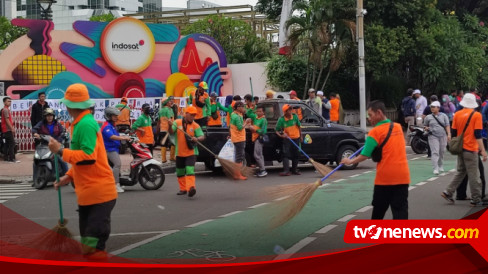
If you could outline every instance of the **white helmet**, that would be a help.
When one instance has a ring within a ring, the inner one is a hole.
[[[113,107],[106,107],[104,111],[104,115],[106,120],[111,120],[111,118],[114,114],[116,116],[120,115],[120,111],[117,108]]]

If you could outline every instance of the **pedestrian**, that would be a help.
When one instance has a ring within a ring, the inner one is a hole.
[[[322,101],[322,117],[327,120],[330,120],[330,113],[331,105],[329,100],[324,95],[323,91],[317,91],[317,95]]]
[[[480,113],[475,110],[478,106],[476,98],[473,94],[469,93],[465,95],[460,103],[463,109],[455,113],[453,120],[452,131],[452,136],[457,136],[463,132],[463,152],[457,156],[457,170],[454,177],[446,189],[441,194],[450,204],[454,204],[453,193],[461,183],[467,173],[471,192],[471,206],[479,206],[483,205],[481,198],[481,192],[482,188],[478,166],[479,150],[485,162],[488,157],[483,144],[481,135],[482,125],[482,118]]]
[[[305,100],[306,104],[321,116],[322,114],[322,100],[318,97],[316,95],[316,90],[312,88],[311,87],[308,91],[309,99]]]
[[[438,175],[440,172],[444,172],[443,161],[444,153],[448,142],[451,138],[451,134],[449,120],[448,116],[444,113],[440,112],[441,104],[437,101],[435,101],[430,104],[430,108],[432,113],[426,116],[424,120],[424,129],[429,133],[428,137],[428,141],[431,152],[431,159],[433,170],[434,175]]]
[[[240,102],[236,102],[234,106],[234,111],[231,115],[230,128],[230,132],[231,140],[234,145],[235,150],[234,155],[234,160],[238,165],[242,166],[245,158],[246,134],[245,128],[251,124],[251,119],[246,119],[244,123],[243,116],[245,112],[245,108],[244,103]],[[246,180],[247,178],[241,174],[238,179],[242,180]]]
[[[254,96],[253,98],[255,106],[256,105],[259,103],[259,97],[258,96]]]
[[[195,118],[195,122],[200,125],[202,129],[206,128],[208,120],[208,116],[209,116],[208,112],[210,112],[210,103],[209,94],[207,93],[208,87],[206,82],[203,81],[198,84],[197,90],[189,97],[190,99],[191,105],[195,107],[197,111],[197,114]]]
[[[116,128],[120,131],[124,131],[128,129],[130,129],[131,123],[130,119],[131,111],[130,107],[128,105],[128,100],[126,97],[122,97],[120,103],[115,106],[120,112],[120,114],[115,124]]]
[[[132,129],[136,131],[136,135],[139,139],[140,143],[147,145],[152,155],[153,152],[154,144],[154,136],[152,126],[152,120],[150,116],[151,110],[150,104],[144,103],[141,108],[141,114],[133,124]]]
[[[367,110],[368,117],[370,122],[375,127],[368,134],[365,145],[359,156],[352,159],[343,158],[341,164],[349,165],[359,163],[373,156],[375,149],[381,156],[381,160],[377,162],[372,204],[373,206],[372,219],[383,219],[386,212],[390,206],[393,215],[393,219],[408,219],[408,190],[410,182],[410,176],[405,147],[405,141],[402,128],[400,124],[391,122],[385,115],[386,108],[384,103],[378,99],[370,103]],[[383,148],[378,150],[379,145]]]
[[[331,92],[329,96],[330,99],[329,102],[331,106],[330,111],[330,121],[333,123],[339,123],[339,117],[340,117],[339,113],[340,107],[340,102],[338,98],[337,100],[336,94],[333,92]]]
[[[422,119],[424,120],[426,116],[432,113],[430,106],[430,104],[436,101],[440,103],[437,95],[431,95],[429,99],[429,107],[426,107],[423,112]],[[444,113],[444,108],[440,108],[440,112]]]
[[[456,111],[460,110],[461,108],[462,110],[462,105],[461,107],[460,103],[464,95],[464,91],[462,90],[458,90],[457,93],[457,97],[456,95],[455,101]]]
[[[300,121],[303,117],[302,111],[301,107],[295,107],[297,108],[293,108],[293,112],[296,113]],[[297,96],[297,95],[296,91],[292,90],[289,92],[290,100],[301,101]]]
[[[245,116],[246,118],[248,114],[255,113],[256,104],[255,106],[252,95],[248,94],[247,93],[244,97],[245,105]]]
[[[222,127],[222,120],[220,111],[228,112],[229,110],[228,108],[224,106],[219,102],[217,100],[217,93],[213,91],[210,95],[210,100],[211,104],[210,107],[211,113],[210,117],[208,121],[208,127]]]
[[[254,157],[254,146],[255,142],[251,139],[253,139],[251,132],[247,132],[246,135],[245,156],[247,166],[254,168],[256,167],[256,160]],[[248,118],[254,117],[256,116],[255,111],[255,107],[254,103],[250,94],[248,94],[244,96],[245,104],[245,112],[242,119],[246,120]]]
[[[266,98],[265,96],[266,101],[268,99],[273,99],[276,92],[272,90],[267,90],[265,93]]]
[[[44,112],[47,108],[50,108],[49,103],[45,101],[46,97],[45,92],[39,92],[38,96],[38,100],[32,105],[31,112],[31,116],[30,118],[31,122],[31,126],[33,127],[43,120],[43,116]]]
[[[282,108],[284,115],[278,119],[275,130],[276,134],[281,138],[282,138],[283,146],[282,152],[283,156],[283,172],[279,174],[280,176],[301,175],[301,174],[297,168],[298,164],[298,160],[300,155],[297,147],[291,143],[292,140],[295,144],[300,145],[303,140],[301,133],[301,124],[297,115],[293,111],[291,105],[285,104]],[[292,162],[291,172],[290,173],[289,160],[293,161]]]
[[[406,136],[405,137],[405,141],[407,145],[410,145],[410,126],[414,125],[415,123],[415,116],[416,110],[415,105],[415,101],[412,96],[413,91],[410,87],[407,91],[406,95],[403,99],[401,105],[401,110],[404,117],[404,120],[407,126]]]
[[[336,94],[336,97],[339,101],[339,122],[337,123],[341,124],[344,124],[345,114],[342,103],[341,98],[339,94]]]
[[[422,117],[424,110],[427,106],[427,99],[422,95],[420,90],[419,89],[415,89],[413,92],[414,99],[416,100],[415,105],[416,103],[416,109],[415,124],[419,126],[422,126],[423,124],[423,117]]]
[[[185,115],[182,119],[178,119],[173,122],[169,121],[170,126],[169,130],[170,134],[176,134],[175,140],[176,144],[176,173],[180,190],[176,195],[185,195],[188,193],[188,197],[192,197],[196,194],[195,175],[194,168],[198,151],[196,143],[198,141],[200,142],[206,139],[200,126],[194,121],[197,114],[197,110],[195,106],[190,106],[185,109]],[[184,134],[182,131],[186,132],[188,135]]]
[[[74,120],[72,126],[72,136],[70,148],[62,148],[61,144],[53,138],[50,139],[49,148],[52,152],[61,156],[64,161],[68,162],[71,166],[67,173],[54,183],[55,190],[64,185],[74,182],[78,205],[79,225],[83,254],[92,258],[102,259],[106,258],[106,242],[109,237],[111,229],[111,213],[116,203],[117,193],[113,174],[109,165],[103,142],[103,138],[98,124],[88,109],[95,103],[90,99],[87,86],[77,83],[69,86],[60,102],[65,105],[69,114]]]
[[[170,97],[162,99],[161,104],[163,107],[160,109],[158,114],[160,122],[159,126],[161,151],[162,162],[165,163],[167,162],[167,149],[170,148],[170,161],[175,161],[175,146],[171,142],[169,135],[169,121],[174,121],[174,113],[173,109],[174,101],[174,97],[170,95]]]
[[[20,163],[20,161],[15,159],[15,141],[14,136],[16,131],[14,125],[10,109],[11,103],[11,97],[4,97],[3,100],[4,108],[2,109],[1,116],[2,121],[1,126],[2,134],[5,142],[4,144],[6,148],[4,156],[4,161],[11,163]]]
[[[116,186],[116,192],[121,193],[125,191],[120,185],[121,160],[119,155],[120,147],[120,141],[124,140],[129,142],[130,138],[129,136],[120,136],[118,131],[116,130],[115,125],[121,112],[117,108],[113,107],[106,107],[104,111],[104,116],[106,120],[102,126],[101,129],[104,145],[107,155],[107,157],[112,166],[112,171],[114,178]]]
[[[264,114],[264,107],[259,105],[256,109],[256,113],[252,115],[251,120],[252,118],[252,124],[249,128],[252,133],[252,141],[254,144],[254,157],[259,169],[259,170],[256,174],[257,177],[265,177],[267,174],[264,164],[263,148],[267,132],[267,120]]]
[[[33,127],[31,131],[35,139],[35,140],[40,138],[40,135],[47,135],[52,137],[56,139],[59,143],[64,143],[63,136],[65,132],[65,128],[56,120],[54,114],[54,110],[50,108],[45,108],[43,115],[44,119],[40,121]],[[60,173],[63,175],[68,171],[68,167],[66,163],[59,157],[59,161],[62,172]]]
[[[442,96],[442,100],[441,109],[448,117],[450,122],[452,122],[452,119],[456,110],[456,108],[454,104],[451,101],[449,97],[449,95],[445,94],[443,95]]]
[[[463,179],[460,185],[457,187],[456,192],[456,200],[468,200],[471,198],[467,196],[467,194],[468,176],[466,175]],[[483,162],[481,157],[478,157],[478,169],[480,174],[481,186],[482,184],[481,191],[481,199],[484,200],[486,195],[486,183],[484,171],[484,167]],[[481,151],[478,153],[481,154]]]

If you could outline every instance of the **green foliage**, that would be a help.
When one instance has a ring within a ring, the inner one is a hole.
[[[89,21],[104,22],[110,22],[116,19],[116,17],[111,13],[107,13],[109,14],[104,14],[90,17]]]
[[[255,8],[257,12],[261,13],[266,15],[268,20],[280,20],[283,0],[259,0],[256,5]],[[306,0],[295,0],[294,2],[293,0],[293,5],[299,4],[303,4]]]
[[[18,38],[24,35],[28,32],[27,28],[20,27],[12,25],[10,21],[5,17],[4,16],[0,16],[0,49],[4,49],[10,44]]]
[[[296,57],[290,59],[284,56],[280,55],[275,55],[268,63],[266,68],[268,77],[268,84],[281,91],[296,90],[299,96],[304,88],[306,75],[307,65],[306,61],[302,58]]]
[[[271,54],[271,48],[265,39],[257,37],[249,24],[243,21],[233,19],[228,17],[224,17],[217,15],[210,15],[205,18],[197,21],[190,25],[182,31],[183,36],[193,33],[199,33],[206,34],[216,39],[223,48],[229,63],[239,63],[258,62],[267,60]]]

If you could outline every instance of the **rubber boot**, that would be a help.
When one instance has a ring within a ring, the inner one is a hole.
[[[170,161],[176,161],[175,156],[175,146],[171,146],[170,149]]]
[[[162,163],[166,163],[167,161],[167,154],[166,156],[167,148],[165,147],[161,147],[161,151]]]
[[[238,173],[236,177],[235,175],[235,179],[240,180],[247,180],[247,177],[243,176],[240,170],[241,167],[242,169],[243,163],[237,163],[238,167],[239,165],[239,170],[237,171]]]

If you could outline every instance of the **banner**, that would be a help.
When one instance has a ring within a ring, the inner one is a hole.
[[[35,101],[31,100],[12,100],[11,106],[10,109],[12,111],[24,111],[28,110]]]
[[[279,29],[279,54],[282,55],[289,55],[291,51],[290,52],[290,47],[288,39],[289,34],[289,30],[286,27],[286,23],[291,15],[292,13],[292,0],[283,0],[282,7],[280,22]]]

